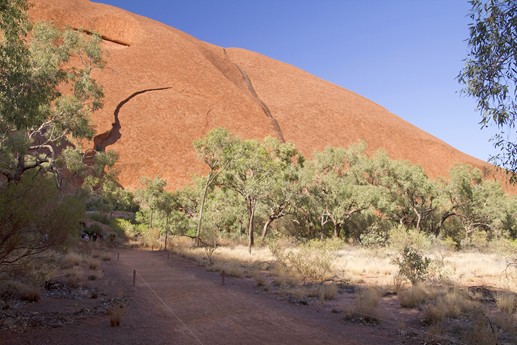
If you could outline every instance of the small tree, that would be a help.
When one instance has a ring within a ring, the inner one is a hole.
[[[205,138],[195,141],[194,146],[200,159],[209,167],[209,171],[205,179],[203,188],[198,216],[196,236],[196,244],[199,245],[205,203],[209,189],[214,185],[218,177],[225,169],[228,164],[229,157],[227,153],[231,151],[231,145],[235,142],[235,138],[226,130],[222,128],[217,128],[208,133]]]

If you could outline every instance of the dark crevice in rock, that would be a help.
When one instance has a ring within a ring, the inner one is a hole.
[[[234,62],[232,62],[227,53],[226,49],[224,49],[224,53],[226,58],[238,69],[247,88],[251,94],[254,99],[258,102],[266,116],[269,118],[274,131],[277,136],[277,138],[283,142],[286,142],[284,137],[283,132],[278,122],[270,110],[268,106],[258,95],[246,71]]]
[[[77,31],[82,32],[88,35],[93,35],[95,34],[99,36],[102,40],[116,44],[121,45],[125,47],[129,47],[131,45],[130,44],[117,39],[111,38],[107,36],[97,33],[93,31],[87,30],[86,29],[74,28],[73,30]]]
[[[164,87],[160,88],[147,89],[135,92],[120,102],[117,106],[114,112],[114,122],[111,129],[94,137],[94,150],[99,152],[104,151],[107,146],[112,145],[118,141],[122,136],[120,132],[121,126],[119,118],[119,113],[122,107],[132,99],[137,96],[144,93],[163,90],[171,89],[171,87]]]

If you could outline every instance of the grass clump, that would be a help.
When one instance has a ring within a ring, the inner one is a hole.
[[[422,284],[416,284],[406,289],[398,291],[398,295],[401,308],[415,308],[420,306],[424,304],[428,300],[433,297],[431,292],[429,288]]]
[[[41,293],[39,288],[23,282],[12,280],[8,280],[1,283],[0,288],[0,297],[4,300],[18,300],[30,302],[37,302],[41,297]]]
[[[330,300],[334,299],[338,292],[338,287],[336,283],[333,282],[329,284],[323,284],[319,287],[318,292],[319,290],[319,297],[321,301],[326,300]]]
[[[431,324],[438,323],[447,318],[456,318],[465,313],[472,311],[475,306],[474,302],[469,299],[466,294],[458,290],[451,290],[444,294],[438,296],[434,302],[430,302],[423,308],[425,321]]]
[[[378,323],[381,317],[381,312],[378,307],[380,299],[382,295],[381,290],[377,288],[373,287],[374,288],[368,288],[362,289],[356,294],[355,299],[354,305],[352,310],[345,310],[345,319],[373,325]]]

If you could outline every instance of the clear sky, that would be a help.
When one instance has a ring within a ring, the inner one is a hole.
[[[491,130],[480,130],[480,116],[473,100],[459,94],[461,87],[455,79],[462,67],[467,50],[469,4],[466,0],[246,0],[95,0],[116,6],[156,20],[183,31],[197,38],[220,46],[245,48],[293,65],[321,78],[353,91],[379,104],[404,119],[466,153],[484,160],[496,153],[489,141]]]

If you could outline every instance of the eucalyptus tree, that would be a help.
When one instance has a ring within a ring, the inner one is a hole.
[[[201,198],[197,224],[196,239],[197,246],[199,244],[206,198],[210,188],[215,184],[219,176],[226,168],[230,159],[229,155],[232,145],[236,142],[236,138],[233,137],[230,132],[223,128],[216,128],[207,134],[205,137],[194,142],[194,147],[199,158],[208,166],[209,170],[205,178]]]
[[[315,199],[313,203],[317,208],[321,218],[322,230],[326,223],[332,223],[333,237],[340,237],[342,229],[346,231],[346,223],[353,215],[363,212],[376,204],[378,197],[378,189],[366,180],[366,162],[368,158],[365,153],[365,148],[364,144],[353,145],[347,149],[327,147],[321,152],[316,153],[312,159],[308,161],[303,173],[303,182],[305,190]]]
[[[180,208],[180,202],[178,197],[178,193],[164,191],[158,194],[156,202],[156,208],[164,214],[166,220],[164,232],[165,232],[165,250],[167,250],[168,241],[168,237],[170,230],[169,222],[171,218],[172,213]]]
[[[376,176],[373,182],[382,188],[382,197],[378,205],[379,210],[391,220],[407,227],[413,227],[418,230],[424,228],[428,231],[433,231],[433,227],[434,217],[440,205],[438,194],[434,183],[427,177],[422,168],[409,162],[393,160],[389,159],[385,152],[380,151],[371,160],[374,169]]]
[[[289,213],[301,192],[301,187],[299,179],[299,173],[305,160],[303,156],[296,148],[293,144],[281,142],[274,138],[269,137],[264,140],[263,144],[269,155],[271,173],[265,177],[264,182],[266,189],[263,201],[263,206],[266,210],[266,220],[263,226],[262,235],[262,240],[267,236],[269,228],[273,222],[285,216]]]
[[[470,0],[471,4],[468,45],[469,51],[465,61],[465,65],[458,77],[459,82],[464,85],[464,93],[474,98],[481,115],[480,125],[484,128],[494,124],[498,129],[492,140],[495,148],[500,150],[500,154],[492,157],[495,162],[516,173],[517,169],[517,148],[515,127],[517,114],[517,6],[515,0]]]
[[[505,209],[504,204],[506,198],[500,184],[495,181],[485,181],[480,170],[468,165],[457,165],[450,170],[450,180],[444,185],[444,192],[447,198],[448,202],[442,217],[442,226],[445,221],[451,217],[458,219],[463,229],[463,239],[467,241],[476,230],[481,230],[489,232],[493,232],[499,221],[504,218],[504,213]]]
[[[223,183],[225,187],[233,190],[243,198],[246,206],[247,214],[247,224],[248,242],[249,252],[254,244],[254,222],[258,204],[263,200],[269,191],[267,182],[274,170],[274,165],[266,148],[257,141],[253,140],[245,140],[234,143],[229,152],[231,158],[228,162],[227,168],[223,174],[224,178]]]
[[[28,0],[11,0],[2,2],[0,7],[0,173],[9,183],[18,182],[26,171],[35,169],[57,175],[60,167],[58,162],[65,146],[72,147],[69,143],[75,139],[91,139],[93,131],[89,121],[90,114],[102,106],[103,90],[91,76],[93,70],[103,67],[99,36],[81,33],[70,29],[61,31],[46,23],[31,24],[27,16]]]
[[[167,184],[167,182],[159,177],[154,179],[144,178],[141,181],[145,188],[145,189],[136,191],[136,196],[141,206],[145,207],[149,209],[149,228],[153,228],[153,219],[154,211],[158,209],[158,205],[165,192],[165,187]]]

